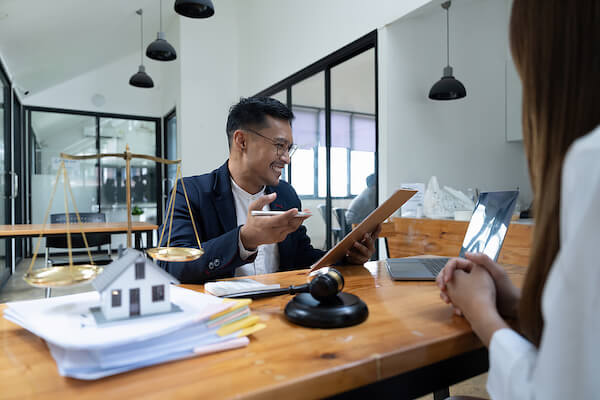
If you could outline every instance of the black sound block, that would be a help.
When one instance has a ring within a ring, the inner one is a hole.
[[[315,328],[339,328],[351,326],[358,324],[366,320],[368,316],[368,309],[365,303],[361,299],[354,295],[347,293],[340,293],[333,299],[326,302],[320,302],[313,297],[308,293],[300,293],[293,298],[285,307],[285,315],[290,322],[303,326]]]

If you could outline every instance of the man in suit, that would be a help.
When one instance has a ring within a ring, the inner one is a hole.
[[[272,98],[254,97],[241,100],[230,109],[226,128],[230,151],[230,157],[222,166],[208,174],[183,178],[197,232],[205,255],[192,262],[160,262],[161,266],[183,283],[200,283],[213,279],[266,273],[308,267],[320,258],[324,252],[311,246],[310,240],[302,223],[307,217],[295,217],[301,207],[301,203],[294,189],[287,182],[279,180],[283,168],[288,164],[295,149],[291,128],[292,112],[280,102]],[[180,247],[198,247],[182,184],[178,184],[176,191],[170,245]],[[361,264],[369,260],[374,250],[374,242],[379,232],[379,228],[355,243],[346,256],[345,263]],[[251,216],[252,210],[277,210],[286,212],[276,216]],[[161,246],[165,246],[167,241],[167,225]]]

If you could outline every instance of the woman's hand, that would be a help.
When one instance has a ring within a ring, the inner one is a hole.
[[[490,274],[483,268],[472,263],[468,271],[461,269],[456,269],[453,273],[452,279],[446,283],[447,296],[454,307],[459,310],[470,320],[475,319],[480,315],[496,309],[496,291],[494,282]]]
[[[518,305],[520,298],[520,290],[513,285],[503,267],[489,258],[488,256],[482,253],[465,253],[466,259],[456,258],[450,260],[439,274],[436,280],[441,291],[439,296],[447,303],[451,303],[447,290],[447,283],[451,281],[456,270],[461,270],[469,273],[475,265],[479,266],[485,269],[493,279],[497,295],[497,305],[499,313],[505,317],[516,318],[518,313]],[[460,314],[460,309],[459,307],[457,313]]]
[[[452,277],[446,284],[447,295],[454,306],[460,310],[470,323],[472,328],[486,346],[488,346],[494,333],[500,329],[508,327],[499,314],[496,307],[496,290],[494,280],[488,271],[477,264],[472,264],[468,272],[462,269],[458,269],[454,270]]]

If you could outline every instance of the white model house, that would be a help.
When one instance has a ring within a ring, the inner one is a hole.
[[[101,311],[106,320],[122,319],[137,316],[171,311],[170,290],[170,282],[179,283],[176,279],[138,251],[133,249],[127,249],[120,258],[105,267],[103,272],[92,283],[93,287],[101,294]]]

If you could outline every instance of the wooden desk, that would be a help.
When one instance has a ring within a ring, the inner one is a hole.
[[[419,218],[393,218],[393,231],[386,234],[387,238],[389,257],[394,258],[432,254],[448,257],[457,257],[468,226],[469,221],[442,220]],[[513,222],[509,226],[498,260],[501,263],[528,266],[534,224]]]
[[[48,224],[44,226],[43,224],[15,224],[13,225],[0,225],[0,238],[19,238],[36,237],[42,234],[43,236],[62,235],[67,233],[67,224]],[[70,233],[106,233],[115,234],[127,232],[127,222],[106,222],[104,223],[92,223],[70,224]],[[141,234],[145,232],[147,241],[149,247],[153,247],[152,232],[159,227],[154,224],[143,222],[132,222],[132,230],[135,236],[135,244],[136,248],[141,248]],[[15,269],[15,262],[13,257],[12,260],[11,270],[14,275]]]
[[[393,393],[394,399],[413,398],[442,388],[488,370],[487,353],[465,319],[453,315],[451,309],[439,299],[439,293],[433,282],[395,282],[390,280],[383,262],[370,262],[364,267],[340,267],[346,280],[346,291],[360,296],[368,305],[370,314],[367,320],[358,326],[332,330],[309,329],[290,324],[282,314],[290,295],[255,301],[251,308],[267,325],[267,329],[253,334],[249,347],[151,367],[91,382],[59,377],[55,364],[42,340],[0,317],[0,398],[15,398],[36,397],[68,399],[92,398],[99,399],[142,397],[146,399],[182,398],[206,399],[229,398],[309,399],[325,397],[356,389],[352,396],[363,396],[365,390],[374,399]],[[306,271],[292,271],[255,277],[259,281],[287,285],[305,283]],[[509,267],[510,275],[519,285],[523,279],[524,267]],[[200,290],[202,286],[188,285],[185,287]]]

